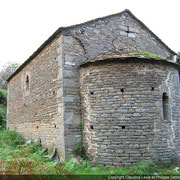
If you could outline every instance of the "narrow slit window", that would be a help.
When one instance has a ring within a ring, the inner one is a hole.
[[[130,33],[129,28],[129,26],[127,26],[127,32],[126,30],[127,34]]]
[[[26,76],[26,90],[29,90],[29,76]]]
[[[169,98],[167,94],[168,93],[163,93],[162,102],[163,100],[163,118],[164,120],[168,120],[169,118]]]

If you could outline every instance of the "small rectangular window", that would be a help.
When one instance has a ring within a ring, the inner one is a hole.
[[[163,95],[162,99],[163,103],[163,118],[164,120],[168,120],[169,118],[169,98],[167,94],[167,93],[164,92]]]
[[[26,84],[25,82],[26,86],[26,90],[29,90],[29,76],[27,74],[26,79]]]

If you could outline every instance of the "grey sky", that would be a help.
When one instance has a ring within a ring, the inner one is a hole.
[[[123,11],[124,9],[128,9],[138,18],[144,23],[172,49],[176,52],[180,50],[180,0],[0,0],[0,67],[7,62],[14,61],[22,63],[58,28],[62,26],[67,26],[87,21],[96,18],[105,16]]]

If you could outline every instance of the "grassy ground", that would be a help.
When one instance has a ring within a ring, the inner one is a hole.
[[[32,143],[26,146],[24,139],[15,131],[10,131],[2,130],[0,133],[0,174],[14,174],[18,175],[27,174],[52,175],[68,175],[72,174],[79,175],[134,175],[180,175],[180,172],[177,167],[179,166],[172,165],[167,168],[160,168],[157,166],[151,164],[153,163],[147,163],[141,162],[135,165],[130,167],[121,168],[109,168],[99,165],[93,165],[88,161],[73,158],[66,162],[62,163],[55,163],[51,160],[44,157],[45,153],[41,146],[37,143]]]
[[[0,131],[0,174],[17,174],[15,175],[24,174],[64,174],[68,173],[65,168],[61,165],[57,165],[52,161],[48,159],[43,158],[43,150],[39,144],[37,143],[32,143],[28,145],[24,145],[25,143],[24,139],[15,131],[7,131],[4,130]]]

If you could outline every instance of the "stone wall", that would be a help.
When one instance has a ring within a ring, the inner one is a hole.
[[[115,53],[121,51],[129,51],[133,50],[138,51],[143,51],[141,52],[147,51],[151,53],[157,54],[169,59],[172,59],[173,54],[163,45],[148,31],[133,18],[127,13],[122,14],[124,15],[119,16],[119,15],[106,18],[87,24],[82,25],[71,28],[69,34],[79,42],[87,59],[94,59],[98,57],[98,56],[102,56],[107,54]]]
[[[116,60],[96,62],[89,65],[85,65],[81,68],[80,81],[82,120],[84,123],[83,140],[88,146],[87,152],[92,160],[100,164],[115,166],[121,166],[131,164],[140,161],[156,159],[156,160],[161,159],[167,161],[175,157],[180,151],[180,130],[179,132],[180,124],[180,107],[179,103],[180,99],[180,88],[178,71],[170,65],[163,63],[152,62],[134,59],[132,60]],[[163,102],[162,98],[164,92],[167,93],[168,99],[168,119],[163,118]]]
[[[67,140],[64,141],[67,142],[65,149],[68,157],[71,154],[75,145],[79,140],[80,134],[78,122],[80,121],[80,117],[79,78],[79,65],[91,59],[95,59],[104,55],[109,54],[116,53],[120,51],[129,51],[133,50],[140,51],[147,51],[153,53],[158,54],[166,58],[170,58],[174,55],[158,41],[155,38],[127,13],[122,14],[124,15],[119,16],[119,15],[106,18],[94,22],[86,23],[83,25],[76,26],[67,31],[63,33],[64,41],[63,45],[64,63],[63,69],[64,83],[64,93],[66,101],[65,104],[65,133]]]
[[[62,66],[62,37],[57,38],[49,45],[36,57],[27,65],[14,77],[10,81],[8,84],[8,113],[7,118],[8,124],[8,128],[12,129],[15,128],[27,139],[41,139],[42,145],[46,147],[54,147],[58,148],[59,155],[63,159],[65,158],[64,145],[64,139],[63,102],[63,91]],[[29,81],[29,89],[27,89],[26,84],[26,79],[28,75]]]

